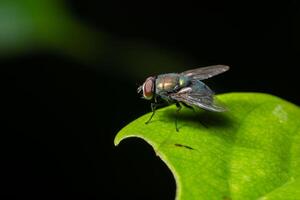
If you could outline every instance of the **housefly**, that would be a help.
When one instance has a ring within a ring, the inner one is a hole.
[[[217,104],[214,98],[214,92],[205,84],[202,81],[227,71],[229,70],[229,66],[223,65],[213,65],[211,66],[203,67],[190,70],[179,73],[170,73],[153,76],[148,77],[143,84],[137,90],[138,93],[142,93],[142,98],[146,99],[151,101],[152,114],[148,121],[144,122],[147,124],[149,123],[154,115],[157,108],[163,105],[170,104],[176,104],[177,107],[175,124],[176,128],[176,131],[178,131],[177,122],[177,116],[179,112],[183,105],[190,108],[194,108],[196,107],[215,112],[222,112],[227,110],[225,108]]]

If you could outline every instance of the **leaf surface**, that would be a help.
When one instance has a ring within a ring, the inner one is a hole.
[[[122,140],[129,137],[138,137],[143,139],[151,145],[158,156],[165,162],[172,172],[175,178],[177,187],[176,199],[221,199],[225,200],[252,199],[300,199],[300,136],[299,132],[300,120],[300,108],[286,101],[274,96],[260,93],[229,93],[218,95],[218,99],[229,108],[229,112],[215,113],[202,110],[194,112],[186,108],[182,109],[178,116],[178,122],[179,132],[176,132],[174,123],[176,107],[172,105],[158,110],[149,125],[144,123],[151,116],[151,112],[135,120],[122,129],[115,138],[115,146]]]

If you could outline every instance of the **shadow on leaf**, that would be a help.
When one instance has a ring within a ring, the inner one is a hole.
[[[178,121],[178,123],[183,122],[190,122],[197,123],[202,126],[206,128],[231,128],[234,124],[233,120],[229,117],[227,113],[220,113],[201,110],[192,111],[192,110],[185,109],[179,112],[176,117],[176,109],[172,110],[166,110],[165,113],[168,118],[170,118],[175,121],[177,117]]]

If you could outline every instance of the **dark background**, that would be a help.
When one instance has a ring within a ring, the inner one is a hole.
[[[109,195],[104,199],[175,199],[175,183],[171,173],[155,154],[150,146],[140,139],[128,139],[115,148],[113,142],[114,137],[124,125],[150,110],[148,102],[141,100],[136,93],[137,84],[141,84],[150,73],[179,72],[195,66],[202,66],[214,64],[226,64],[231,66],[231,71],[208,82],[218,93],[240,91],[264,92],[273,94],[300,105],[299,94],[298,52],[299,44],[299,11],[296,1],[200,1],[196,4],[187,1],[171,2],[140,1],[130,4],[126,1],[91,1],[69,0],[64,2],[64,9],[76,20],[93,30],[94,42],[89,43],[90,49],[81,44],[85,39],[76,36],[76,31],[68,33],[70,44],[77,43],[78,53],[61,53],[63,48],[53,48],[51,39],[47,45],[36,42],[25,50],[19,50],[8,53],[2,49],[0,62],[1,66],[2,98],[1,112],[2,120],[0,144],[1,165],[0,182],[3,186],[1,194],[6,199],[22,198],[39,199],[103,199],[103,195]],[[172,55],[167,59],[161,58],[161,54]]]

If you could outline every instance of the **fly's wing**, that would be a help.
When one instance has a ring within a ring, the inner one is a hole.
[[[173,93],[169,94],[170,98],[177,101],[185,103],[190,106],[194,106],[199,107],[206,110],[217,112],[223,112],[228,110],[220,105],[218,105],[214,98],[213,93],[210,89],[199,91],[200,90],[195,91],[192,87],[186,87],[175,93]]]
[[[222,73],[227,71],[228,69],[229,71],[229,66],[223,65],[211,65],[213,66],[209,66],[186,71],[181,73],[181,75],[183,75],[189,77],[193,79],[202,80],[207,79]]]

